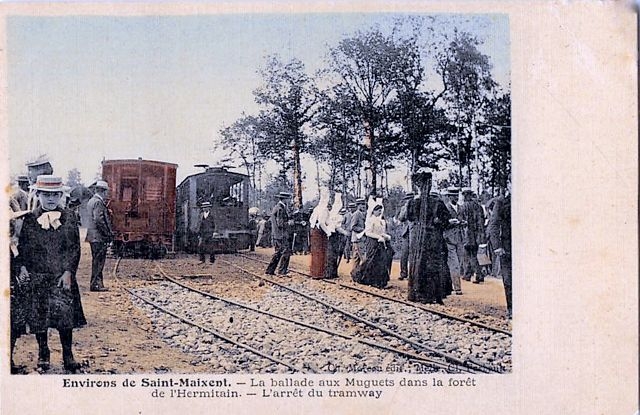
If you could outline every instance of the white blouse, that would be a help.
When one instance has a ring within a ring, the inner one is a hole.
[[[381,237],[388,236],[386,232],[386,221],[380,217],[372,216],[367,219],[365,225],[365,235],[372,238],[377,239]]]

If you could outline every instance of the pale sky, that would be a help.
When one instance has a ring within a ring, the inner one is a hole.
[[[286,59],[295,57],[302,61],[310,74],[322,67],[328,44],[334,47],[343,36],[378,23],[383,30],[389,28],[397,14],[253,14],[145,17],[68,16],[62,17],[10,16],[7,21],[8,133],[10,147],[10,174],[25,173],[24,163],[42,153],[49,154],[56,173],[66,179],[67,172],[74,167],[79,169],[86,184],[99,172],[101,159],[143,158],[178,163],[178,182],[188,175],[201,171],[192,166],[199,163],[213,164],[223,156],[212,152],[220,128],[233,122],[242,112],[255,113],[252,91],[261,84],[256,70],[264,63],[264,56],[276,53]],[[462,30],[470,31],[485,41],[480,51],[490,56],[494,67],[494,78],[506,87],[510,79],[509,28],[507,15],[442,15],[437,18],[442,30],[451,30],[453,22]]]

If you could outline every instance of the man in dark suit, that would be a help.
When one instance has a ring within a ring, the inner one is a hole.
[[[453,289],[458,296],[462,294],[461,284],[462,268],[464,252],[464,248],[462,242],[462,232],[461,234],[462,222],[460,219],[460,206],[458,205],[459,191],[458,187],[449,187],[446,192],[445,201],[445,205],[451,217],[445,225],[443,234],[447,247],[447,263],[449,270]]]
[[[289,260],[291,255],[290,236],[290,228],[293,222],[290,221],[287,206],[287,201],[291,198],[291,194],[284,192],[280,192],[276,197],[280,200],[273,209],[271,215],[272,235],[275,251],[265,273],[269,275],[274,275],[277,266],[279,275],[287,275]]]
[[[366,216],[366,202],[364,198],[360,198],[356,200],[357,209],[352,215],[350,224],[348,229],[351,233],[352,253],[354,261],[351,273],[351,277],[355,282],[357,277],[354,271],[358,269],[363,255],[363,248],[361,245],[364,233]]]
[[[209,259],[210,263],[215,263],[214,242],[215,224],[213,216],[211,212],[211,202],[203,202],[201,205],[200,223],[198,229],[198,249],[200,264],[205,264],[205,254],[209,253]]]
[[[88,218],[89,218],[87,230],[86,241],[90,243],[92,256],[92,273],[90,285],[90,291],[109,291],[104,287],[103,278],[103,270],[106,258],[107,249],[109,244],[113,239],[113,232],[108,212],[105,201],[108,191],[108,185],[106,181],[98,180],[95,185],[95,194],[87,203]]]
[[[473,283],[482,283],[484,280],[477,257],[478,250],[478,246],[484,243],[485,239],[484,224],[484,217],[482,208],[475,198],[475,193],[468,188],[463,190],[463,203],[460,207],[459,217],[463,223],[462,234],[462,242],[465,250],[464,267],[464,274],[463,279],[469,281],[474,274],[475,276]]]
[[[511,221],[511,206],[510,195],[501,196],[496,199],[489,221],[487,232],[494,252],[494,256],[499,263],[499,272],[503,279],[505,293],[507,305],[507,318],[511,320],[512,314],[512,276]]]
[[[399,279],[402,280],[407,279],[408,273],[408,264],[410,241],[410,235],[412,224],[412,222],[408,220],[408,211],[409,204],[414,197],[414,193],[407,193],[403,199],[404,203],[399,212],[397,219],[401,224],[401,235],[402,239],[400,263],[400,275]]]

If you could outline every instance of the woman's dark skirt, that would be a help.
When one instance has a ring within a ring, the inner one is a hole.
[[[380,288],[385,288],[389,280],[389,275],[394,253],[389,242],[384,243],[380,242],[376,239],[366,236],[364,243],[364,255],[358,267],[353,271],[353,278],[355,282]]]

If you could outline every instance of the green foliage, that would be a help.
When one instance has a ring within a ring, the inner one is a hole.
[[[319,164],[328,167],[328,178],[325,183],[332,192],[361,196],[374,192],[380,194],[378,180],[400,162],[407,163],[414,172],[420,169],[448,170],[447,184],[466,186],[476,183],[479,188],[503,186],[510,180],[511,158],[510,93],[500,91],[492,76],[490,57],[480,52],[481,40],[469,33],[438,27],[434,19],[413,17],[398,20],[390,33],[374,27],[347,35],[336,44],[329,47],[325,66],[315,79],[306,74],[304,64],[296,58],[284,63],[278,56],[269,56],[259,71],[263,82],[253,93],[261,111],[255,115],[242,115],[235,123],[221,131],[223,148],[233,157],[241,159],[248,173],[255,178],[269,159],[279,164],[278,185],[270,184],[275,190],[294,191],[294,205],[302,206],[302,187],[301,154],[308,154]],[[266,188],[263,197],[271,197]],[[365,171],[370,179],[363,182]],[[395,190],[386,191],[387,197]]]

